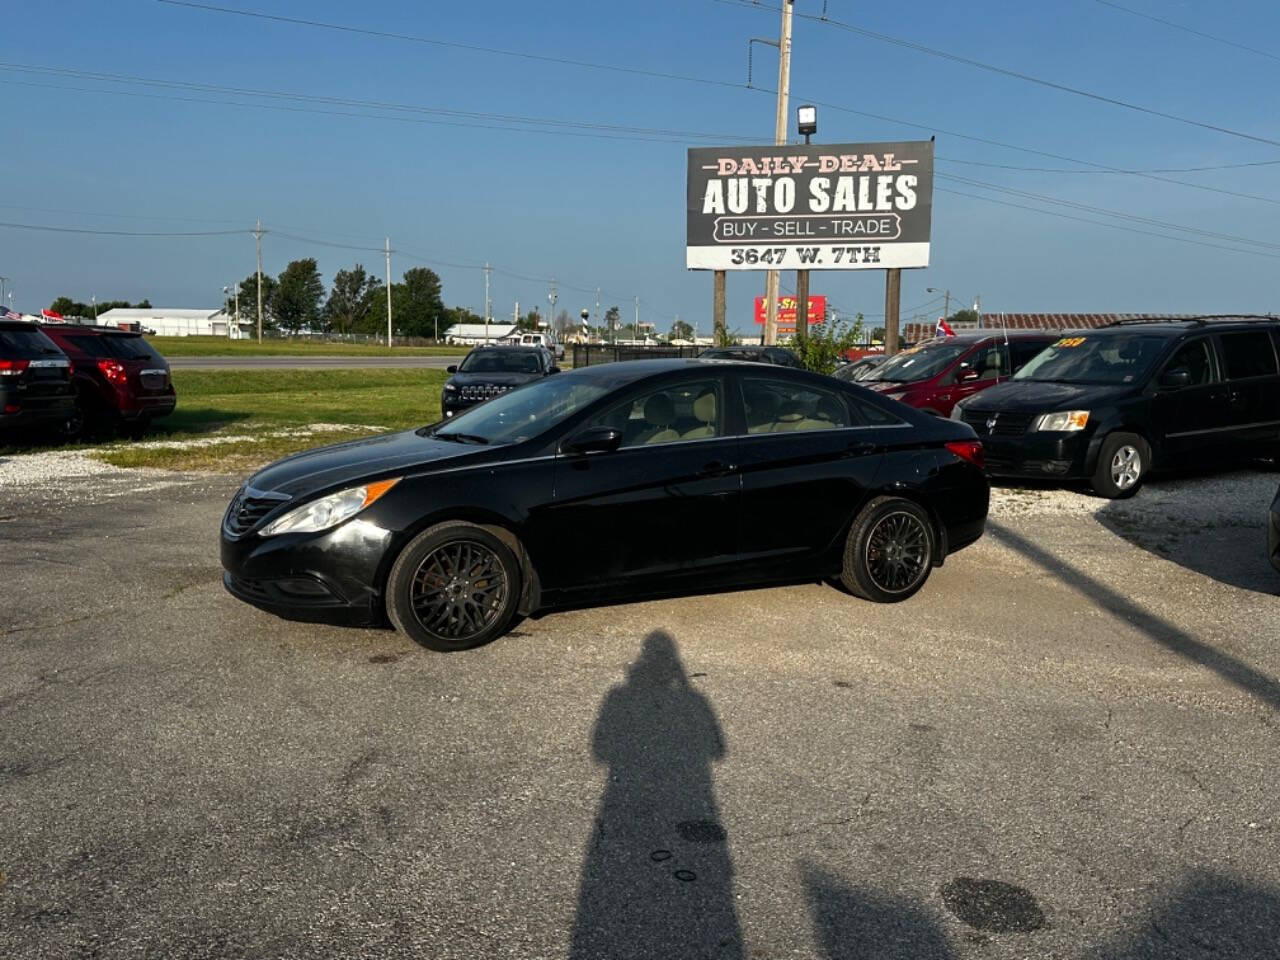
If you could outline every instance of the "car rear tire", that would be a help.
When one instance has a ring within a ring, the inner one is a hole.
[[[867,504],[854,520],[846,540],[840,581],[854,595],[879,603],[899,602],[907,599],[919,590],[927,580],[932,568],[936,552],[937,537],[930,517],[921,506],[909,500],[893,497],[879,497]]]
[[[435,651],[450,652],[474,648],[492,641],[509,629],[522,589],[522,574],[518,560],[509,547],[489,531],[469,523],[452,521],[434,525],[418,535],[403,549],[393,565],[388,578],[386,605],[388,616],[398,630],[420,644]]]
[[[1091,482],[1092,488],[1098,495],[1108,499],[1121,499],[1133,496],[1143,484],[1151,464],[1151,454],[1149,445],[1140,435],[1126,432],[1115,432],[1105,438],[1100,449],[1097,465]]]

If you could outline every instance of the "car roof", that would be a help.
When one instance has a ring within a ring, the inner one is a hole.
[[[917,346],[925,345],[929,343],[944,343],[948,342],[963,343],[974,343],[987,339],[995,338],[1003,340],[1036,339],[1055,338],[1061,336],[1061,331],[1051,330],[1008,330],[998,327],[990,327],[980,330],[972,331],[968,330],[958,333],[953,336],[943,337],[918,342]]]
[[[1112,323],[1106,326],[1085,331],[1072,331],[1079,333],[1098,333],[1113,334],[1138,331],[1155,333],[1168,336],[1179,335],[1195,331],[1255,329],[1265,330],[1280,327],[1280,317],[1257,315],[1203,315],[1172,320],[1163,318],[1145,319],[1141,318],[1129,319]]]
[[[79,335],[143,337],[139,331],[122,330],[118,328],[102,326],[95,326],[76,324],[40,324],[39,328],[47,333],[61,333]]]
[[[34,322],[19,320],[4,319],[0,321],[0,330],[9,331],[28,331],[39,330],[40,326]]]

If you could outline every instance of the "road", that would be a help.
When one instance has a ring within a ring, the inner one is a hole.
[[[391,369],[444,369],[461,361],[461,355],[440,356],[257,356],[237,357],[233,356],[179,357],[167,358],[171,369],[230,370],[374,368]]]
[[[450,656],[427,653],[392,632],[285,623],[236,602],[220,587],[215,530],[235,479],[124,472],[0,488],[0,554],[6,558],[0,615],[0,955],[8,959],[89,957],[668,958],[1243,958],[1280,956],[1280,642],[1280,585],[1265,559],[1262,520],[1277,478],[1251,472],[1149,485],[1135,500],[1111,505],[1070,492],[1019,490],[998,493],[987,538],[949,560],[910,602],[874,607],[818,583],[558,613],[526,622],[487,648]]]

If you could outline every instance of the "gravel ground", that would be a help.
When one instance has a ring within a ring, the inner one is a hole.
[[[987,537],[949,560],[911,602],[882,608],[817,583],[574,611],[526,621],[492,646],[452,657],[426,653],[391,632],[287,624],[233,601],[218,583],[216,524],[236,479],[82,468],[67,453],[0,463],[0,840],[0,957],[754,958],[1280,958],[1280,644],[1280,579],[1265,561],[1263,522],[1278,476],[1254,471],[1152,483],[1133,500],[1109,504],[1072,490],[997,489]]]

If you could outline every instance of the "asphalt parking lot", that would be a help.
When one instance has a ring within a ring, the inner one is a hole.
[[[236,602],[221,589],[215,532],[235,479],[106,470],[31,485],[0,461],[0,958],[42,957],[1111,958],[1280,957],[1280,577],[1266,564],[1264,520],[1277,475],[1251,471],[1151,483],[1134,501],[1109,503],[1064,490],[1000,490],[985,540],[947,561],[915,599],[892,608],[859,602],[819,583],[551,614],[480,650],[445,657],[420,650],[391,632],[287,624]]]

